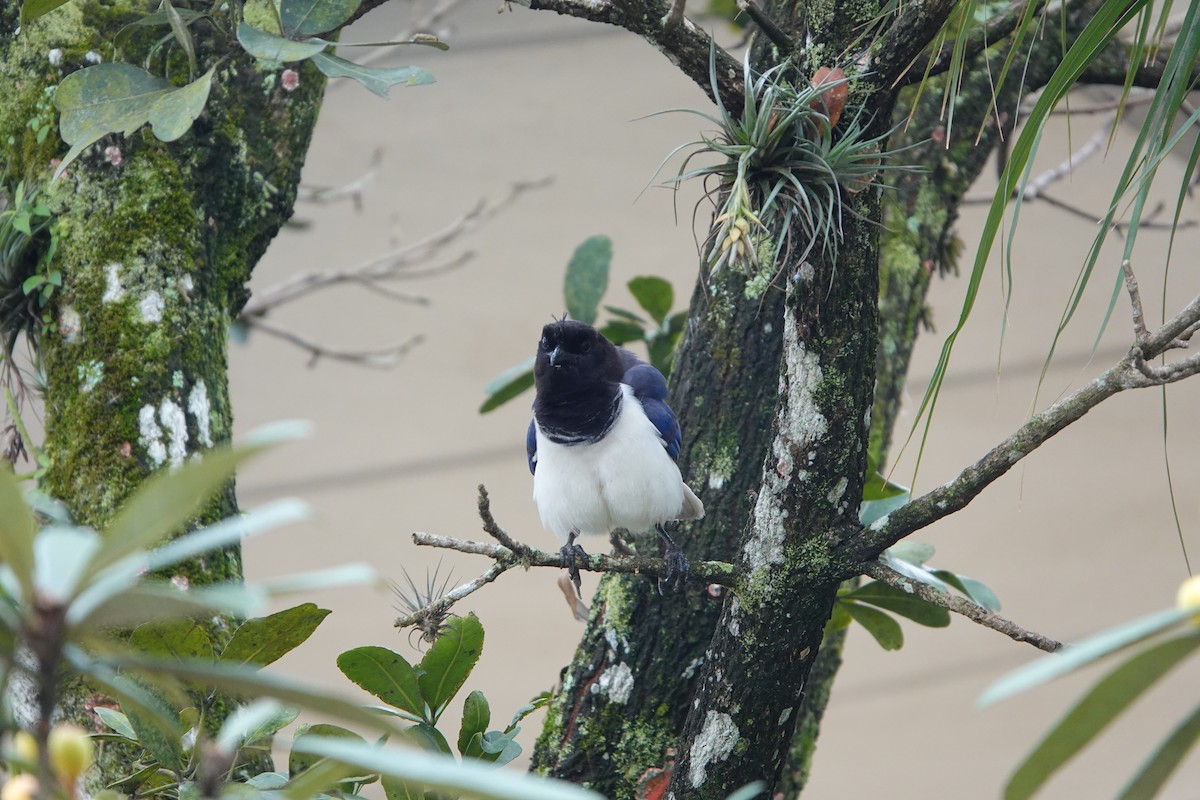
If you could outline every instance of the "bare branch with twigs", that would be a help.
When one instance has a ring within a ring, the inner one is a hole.
[[[423,341],[423,336],[418,334],[403,342],[386,347],[368,350],[342,350],[329,347],[295,332],[271,325],[260,318],[250,318],[241,322],[249,328],[259,331],[294,345],[310,355],[309,366],[314,366],[323,358],[378,369],[387,369],[395,366],[415,347]]]
[[[906,576],[876,560],[865,567],[865,574],[896,589],[915,595],[932,604],[965,617],[979,624],[1002,633],[1019,642],[1025,642],[1047,652],[1054,652],[1062,648],[1063,644],[1041,634],[1023,628],[980,605],[964,598],[950,594],[932,585]]]
[[[430,617],[444,613],[456,602],[482,588],[508,569],[539,567],[563,568],[562,556],[557,552],[546,552],[515,540],[496,521],[490,510],[490,499],[485,486],[479,485],[478,510],[483,528],[497,543],[479,542],[421,532],[414,532],[413,540],[418,545],[442,548],[492,558],[495,563],[481,575],[445,594],[425,607],[395,621],[395,627],[408,627]],[[638,574],[654,578],[665,578],[670,571],[666,559],[637,555],[616,557],[606,555],[592,554],[578,561],[579,569],[596,572]],[[735,566],[726,562],[702,561],[691,564],[690,577],[709,583],[732,586],[740,573]]]

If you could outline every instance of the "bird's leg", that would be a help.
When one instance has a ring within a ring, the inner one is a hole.
[[[579,558],[588,559],[588,555],[580,545],[576,544],[575,540],[579,534],[578,530],[573,530],[569,533],[567,543],[560,550],[563,567],[567,569],[570,579],[575,586],[576,594],[581,597],[581,578],[578,566]]]
[[[614,529],[610,534],[610,541],[614,552],[620,555],[629,557],[637,555],[637,551],[631,545],[621,534],[619,531]]]
[[[681,589],[690,571],[690,565],[680,548],[668,534],[661,523],[654,526],[665,544],[665,560],[667,564],[667,573],[665,577],[659,580],[660,595],[664,584],[669,585],[674,578],[677,587]]]

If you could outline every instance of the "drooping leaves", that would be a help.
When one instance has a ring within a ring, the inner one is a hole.
[[[399,84],[409,86],[432,84],[435,80],[434,76],[424,69],[412,66],[381,68],[372,68],[359,65],[328,53],[320,52],[313,56],[311,60],[326,76],[333,78],[344,77],[353,79],[378,96],[387,98],[391,87]]]
[[[155,136],[164,141],[174,141],[187,132],[207,101],[211,85],[212,69],[188,85],[181,88],[138,67],[119,63],[106,63],[85,68],[65,77],[54,96],[61,115],[60,130],[63,141],[72,146],[54,173],[56,178],[87,148],[104,136],[113,133],[129,133],[147,123],[151,123]]]

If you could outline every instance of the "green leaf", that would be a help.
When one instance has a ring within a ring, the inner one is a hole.
[[[206,630],[194,621],[186,618],[147,623],[136,628],[130,636],[130,644],[141,652],[151,656],[170,657],[178,659],[211,659],[213,655],[212,641]]]
[[[1175,728],[1170,735],[1145,762],[1134,777],[1124,788],[1119,796],[1119,800],[1149,800],[1157,795],[1175,769],[1200,737],[1200,707],[1197,708]]]
[[[443,735],[434,727],[426,723],[419,723],[401,731],[401,738],[420,748],[420,749],[445,755],[452,755],[450,747]]]
[[[172,32],[184,52],[189,64],[189,76],[194,77],[197,70],[197,63],[195,49],[195,45],[187,25],[179,12],[169,0],[162,0],[161,9],[165,14]]]
[[[518,725],[525,718],[538,709],[546,706],[553,700],[553,696],[551,692],[546,691],[540,693],[536,696],[528,703],[520,708],[516,711],[506,730],[510,730]]]
[[[383,98],[387,98],[391,87],[398,84],[411,86],[432,84],[435,80],[434,76],[426,70],[414,66],[375,68],[362,66],[327,53],[319,53],[312,57],[312,61],[322,73],[331,78],[345,77],[354,79],[370,91]]]
[[[240,707],[225,720],[217,737],[217,744],[230,753],[240,747],[249,745],[272,736],[284,727],[292,723],[299,716],[299,709],[286,707],[273,700],[265,699]]]
[[[315,736],[323,738],[341,739],[366,744],[365,740],[359,735],[345,728],[330,724],[317,724],[303,727],[295,736],[289,758],[289,774],[293,779],[313,767],[317,762],[322,761],[325,757],[296,749],[295,744],[307,736]]]
[[[645,320],[633,312],[612,306],[605,305],[604,309],[615,316],[628,322],[637,323],[640,327],[645,325]]]
[[[430,719],[416,672],[404,657],[386,648],[375,646],[364,646],[344,652],[336,658],[338,667],[352,682],[389,705],[409,712],[422,719]]]
[[[140,680],[131,679],[130,683],[136,686],[142,694],[141,701],[153,707],[153,714],[147,714],[139,709],[122,702],[122,707],[128,721],[135,732],[137,741],[165,768],[176,772],[182,769],[186,761],[181,741],[182,731],[163,728],[161,717],[171,718],[175,716],[172,705],[161,691]]]
[[[481,736],[479,746],[482,752],[480,759],[499,766],[509,763],[520,755],[522,749],[515,739],[521,728],[513,728],[507,731],[490,731]]]
[[[855,621],[864,627],[884,650],[892,651],[900,649],[903,644],[903,633],[899,624],[892,616],[877,609],[851,602],[842,601],[837,604]]]
[[[330,612],[312,603],[306,603],[263,617],[246,620],[238,628],[221,653],[220,660],[227,663],[249,664],[261,667],[272,663],[307,640]]]
[[[621,345],[634,341],[640,341],[644,339],[646,332],[641,326],[635,323],[619,320],[614,320],[608,322],[599,332],[613,344]]]
[[[918,566],[923,565],[936,554],[934,546],[928,543],[905,540],[897,543],[886,551],[890,558]]]
[[[300,38],[312,36],[331,31],[347,20],[359,7],[361,0],[282,0],[279,7],[280,21],[283,33],[290,38]]]
[[[130,133],[150,121],[153,126],[155,135],[164,141],[174,141],[185,133],[203,108],[209,94],[212,70],[189,85],[180,88],[140,68],[120,63],[103,63],[74,72],[64,79],[55,93],[55,102],[60,112],[60,135],[71,148],[55,172],[56,179],[81,152],[109,133]]]
[[[70,0],[24,0],[21,6],[20,13],[20,24],[23,29],[31,21],[38,18],[63,5]]]
[[[505,371],[491,381],[485,388],[485,393],[488,397],[478,411],[482,414],[491,411],[532,387],[534,383],[534,376],[533,369],[536,357],[531,358]]]
[[[386,776],[380,781],[385,793],[386,800],[427,800],[424,788],[418,785],[411,785],[406,782]]]
[[[91,575],[139,550],[156,544],[183,526],[225,483],[242,462],[281,441],[294,438],[308,430],[307,424],[284,423],[266,427],[250,434],[242,445],[208,451],[201,459],[187,462],[174,471],[161,470],[146,480],[130,500],[123,505],[105,532],[104,546],[92,562]]]
[[[980,581],[945,570],[932,570],[934,575],[951,585],[979,605],[993,612],[999,611],[1001,607],[999,599],[991,589]]]
[[[984,707],[1050,681],[1095,661],[1125,647],[1135,644],[1178,624],[1194,614],[1194,610],[1170,609],[1145,616],[1120,626],[1099,633],[1061,651],[1047,655],[1011,672],[990,686],[978,700],[978,706]]]
[[[123,737],[136,741],[138,736],[125,714],[117,710],[103,706],[95,706],[93,710],[104,725]]]
[[[462,722],[457,742],[458,752],[464,756],[468,756],[468,746],[475,735],[485,732],[490,722],[490,707],[482,692],[475,690],[470,693],[464,702]],[[475,753],[472,757],[479,757]]]
[[[947,627],[950,623],[950,614],[948,610],[932,604],[917,596],[878,581],[870,581],[843,596],[846,599],[870,604],[907,618],[919,624],[931,627]]]
[[[629,281],[627,285],[631,293],[643,309],[657,322],[662,326],[674,301],[673,287],[669,282],[662,278],[654,276],[638,276]]]
[[[22,284],[22,292],[27,296],[37,289],[42,284],[46,282],[46,277],[40,274],[36,274],[26,279]]]
[[[567,267],[564,282],[564,297],[570,318],[590,325],[595,322],[597,308],[607,288],[612,251],[612,242],[608,236],[598,235],[589,238],[577,247]]]
[[[484,640],[484,630],[477,617],[472,613],[464,617],[456,617],[449,620],[444,631],[425,655],[419,665],[420,672],[419,683],[421,693],[431,710],[433,723],[439,717],[449,702],[462,686],[473,669],[481,654]]]
[[[380,747],[312,736],[297,742],[296,747],[385,776],[385,790],[389,785],[388,778],[411,785],[426,786],[434,790],[486,800],[601,800],[600,795],[568,783],[540,778],[516,772],[498,771],[490,766],[470,761],[460,763],[451,757],[407,748]]]
[[[1030,797],[1064,764],[1083,748],[1140,695],[1182,660],[1200,647],[1200,632],[1190,632],[1185,635],[1159,643],[1125,661],[1095,685],[1042,740],[1011,777],[1005,789],[1005,800],[1023,800]]]
[[[33,544],[37,527],[29,507],[23,499],[18,482],[9,468],[0,468],[0,560],[11,569],[26,601],[32,598],[34,561]]]
[[[322,40],[294,41],[256,28],[243,21],[238,25],[237,32],[238,41],[246,52],[258,59],[285,63],[306,60],[327,48],[328,43]]]

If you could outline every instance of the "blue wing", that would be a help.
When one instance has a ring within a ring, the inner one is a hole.
[[[665,376],[651,365],[644,363],[637,363],[625,371],[622,381],[633,389],[634,395],[641,403],[645,414],[655,426],[665,448],[672,459],[678,460],[681,447],[681,430],[674,412],[666,403],[667,387]]]
[[[527,432],[526,442],[527,456],[528,464],[531,474],[535,473],[537,461],[537,444],[535,426],[535,421],[531,419]]]

